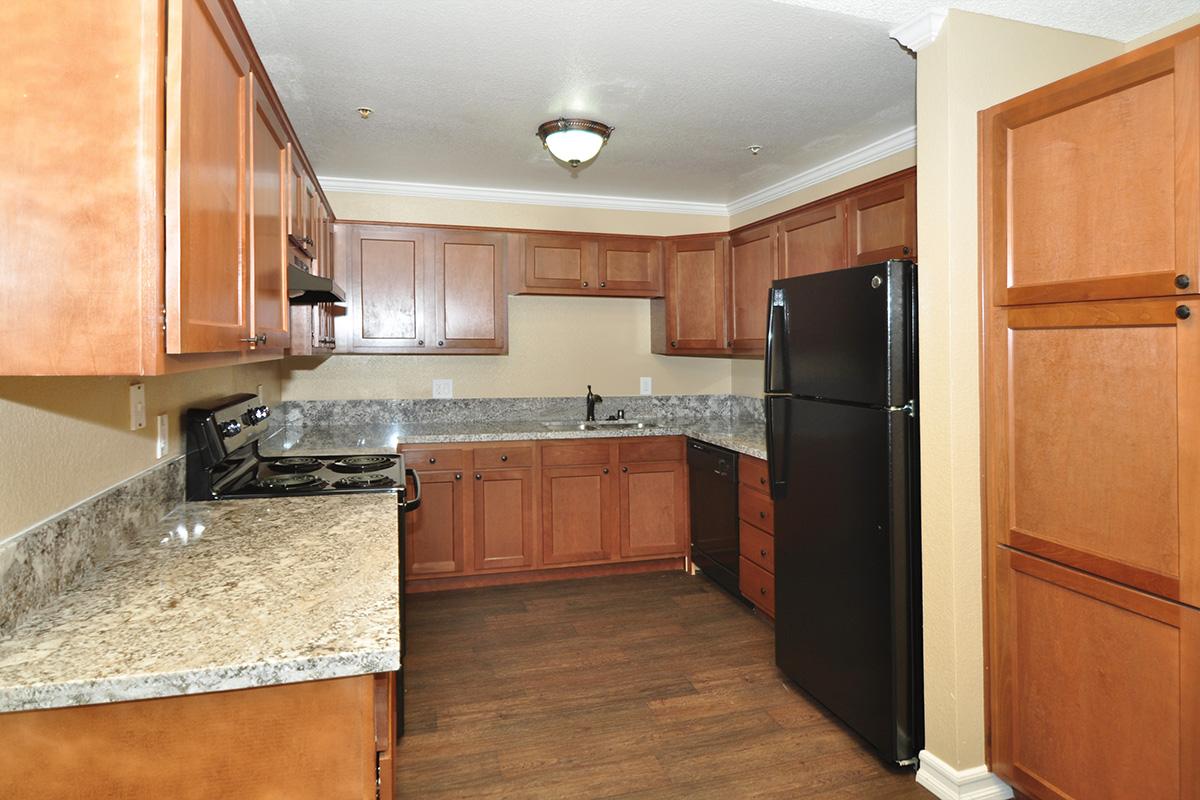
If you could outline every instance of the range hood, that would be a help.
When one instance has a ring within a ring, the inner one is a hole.
[[[288,296],[290,305],[314,305],[320,303],[340,303],[345,301],[345,292],[332,279],[314,275],[304,267],[294,261],[288,267]]]

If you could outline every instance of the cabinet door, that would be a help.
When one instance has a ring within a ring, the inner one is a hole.
[[[611,470],[607,465],[582,466],[542,467],[542,554],[544,564],[560,564],[610,559],[612,522],[610,516],[615,508],[612,495]]]
[[[1197,800],[1200,796],[1200,611],[1154,597],[1026,555],[999,548],[996,554],[996,644],[992,651],[992,769],[1019,791],[1039,800],[1092,800],[1096,798],[1161,798],[1165,800]]]
[[[669,241],[666,248],[665,340],[669,349],[665,352],[724,351],[729,345],[726,334],[726,290],[728,237],[705,237],[692,239]]]
[[[781,277],[794,277],[848,267],[846,215],[847,201],[842,199],[837,201],[808,209],[782,220],[780,224],[780,237]]]
[[[557,289],[569,294],[596,288],[597,240],[570,236],[527,235],[525,246],[525,263],[524,286],[531,288]]]
[[[246,244],[248,111],[250,107],[248,61],[218,0],[172,0],[168,14],[167,81],[166,101],[167,139],[165,168],[167,352],[175,354],[241,350],[250,328],[247,303],[249,263]]]
[[[857,266],[877,263],[892,258],[916,258],[916,175],[909,174],[893,182],[850,195],[847,202],[848,234],[851,264]]]
[[[765,347],[768,291],[776,271],[777,226],[773,223],[738,232],[731,237],[731,305],[732,309],[731,336],[733,351],[743,353],[764,353]]]
[[[1194,35],[1130,53],[987,110],[981,118],[981,250],[996,304],[1012,304],[1168,295],[1197,291],[1200,250],[1200,88],[1200,40]],[[1175,285],[1176,275],[1188,276],[1184,286]]]
[[[286,223],[288,175],[288,143],[282,123],[271,106],[256,75],[251,75],[251,120],[248,170],[250,179],[250,299],[251,337],[265,336],[266,340],[251,347],[283,348],[289,344],[289,324],[290,311],[287,294],[287,264]]]
[[[466,475],[461,471],[420,471],[422,498],[421,506],[406,517],[406,569],[409,576],[443,575],[461,573],[464,567],[465,516],[466,492],[464,486]]]
[[[534,527],[532,493],[533,472],[529,469],[483,470],[474,473],[474,509],[473,544],[476,569],[515,569],[531,567],[534,562]]]
[[[685,470],[681,462],[627,463],[620,468],[620,555],[625,558],[661,555],[684,555],[686,546]]]
[[[434,280],[433,284],[436,324],[435,347],[479,351],[503,351],[506,345],[507,297],[505,290],[505,267],[507,240],[506,234],[468,231],[440,231],[435,236]]]
[[[305,189],[306,173],[303,163],[296,152],[294,146],[289,145],[289,169],[288,200],[289,204],[288,225],[288,235],[290,243],[300,249],[307,251],[306,239],[308,228],[308,218],[309,209]]]
[[[994,310],[989,315],[986,434],[989,527],[998,542],[1168,598],[1200,606],[1200,508],[1195,487],[1200,486],[1200,322],[1200,317],[1180,319],[1188,307],[1170,298],[1164,299],[1040,305]]]
[[[598,244],[598,288],[608,293],[627,292],[647,296],[662,295],[662,267],[661,244],[655,239],[601,239]]]
[[[400,351],[425,347],[428,326],[426,233],[418,229],[398,228],[382,226],[356,226],[349,233],[351,297],[351,346],[355,351],[370,352]]]

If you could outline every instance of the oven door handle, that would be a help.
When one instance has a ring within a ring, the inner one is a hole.
[[[403,509],[405,513],[416,510],[421,505],[421,481],[418,473],[413,468],[405,468],[406,475],[412,478],[415,486],[415,496],[411,499],[406,499]]]

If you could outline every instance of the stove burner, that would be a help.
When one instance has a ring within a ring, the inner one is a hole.
[[[363,455],[359,456],[350,456],[329,464],[329,468],[337,472],[346,473],[362,473],[373,472],[391,467],[394,462],[392,458],[384,455]]]
[[[282,473],[304,473],[313,472],[322,468],[322,463],[319,459],[311,457],[299,456],[282,458],[269,462],[269,465],[272,470]]]
[[[335,481],[334,486],[339,488],[356,489],[375,488],[395,485],[395,481],[388,475],[381,473],[375,473],[371,474],[360,474],[350,475]]]
[[[253,485],[258,488],[270,491],[286,492],[318,487],[325,484],[313,474],[286,474],[284,475],[268,476],[255,481]]]

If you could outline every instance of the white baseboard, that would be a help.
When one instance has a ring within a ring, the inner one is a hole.
[[[930,752],[922,750],[919,757],[920,764],[916,777],[917,782],[942,800],[1008,800],[1013,797],[1012,789],[995,775],[989,772],[986,766],[979,766],[964,770],[956,770]]]

